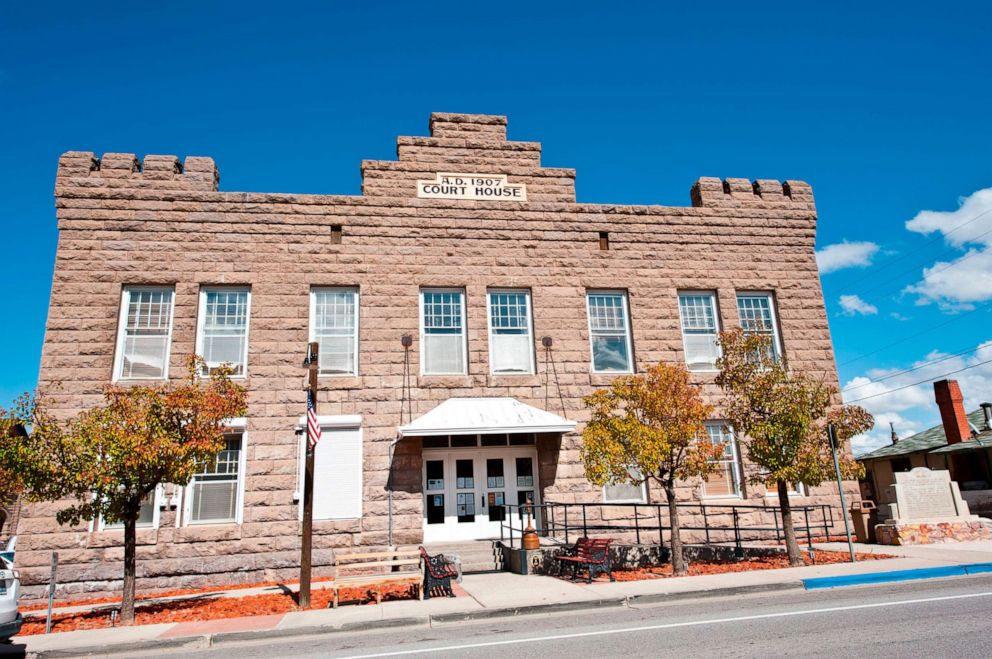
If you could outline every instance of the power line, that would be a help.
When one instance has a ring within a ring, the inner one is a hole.
[[[937,378],[941,378],[975,368],[987,364],[992,363],[992,358],[985,361],[942,374],[937,376],[925,379],[914,383],[901,386],[897,388],[874,394],[850,401],[845,401],[845,404],[851,404],[883,396],[922,384],[933,381]]]
[[[916,264],[910,268],[906,269],[887,279],[861,291],[862,294],[867,294],[885,286],[900,278],[917,270],[923,264]],[[969,253],[955,261],[950,262],[940,269],[935,269],[930,271],[930,275],[936,274],[955,266],[979,254],[984,254],[984,250],[976,250]],[[973,238],[976,240],[992,233],[992,229],[976,236]],[[933,258],[957,248],[949,248],[944,250],[937,255],[929,258]]]
[[[978,350],[983,344],[958,352],[923,362],[913,367],[898,371],[875,379],[871,379],[866,383],[842,389],[841,392],[846,392],[851,391],[865,387],[875,383],[880,382],[911,372],[918,370],[927,366],[939,363],[955,357],[967,354]]]
[[[953,317],[941,323],[925,328],[920,331],[888,344],[882,346],[872,351],[851,359],[845,361],[838,364],[838,367],[850,364],[879,353],[889,348],[903,343],[917,337],[949,324],[991,305],[991,300],[968,311]]]
[[[847,282],[845,286],[849,287],[876,276],[879,270],[883,270],[899,262],[941,240],[992,212],[992,207],[980,213],[958,225],[946,233],[938,231],[938,235],[921,245],[890,260],[875,267],[873,272],[867,273],[860,277]]]

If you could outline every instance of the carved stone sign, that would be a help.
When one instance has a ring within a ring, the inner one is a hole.
[[[418,198],[441,199],[488,200],[509,201],[526,201],[526,184],[508,184],[506,175],[494,174],[475,174],[437,173],[434,180],[417,180],[417,194]]]
[[[961,511],[958,502],[960,496],[953,485],[948,471],[934,471],[924,468],[915,468],[908,472],[896,473],[895,490],[899,519],[930,519],[968,515],[967,511]]]

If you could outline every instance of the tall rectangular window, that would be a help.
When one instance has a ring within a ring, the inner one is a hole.
[[[720,355],[718,340],[718,326],[715,294],[710,293],[679,293],[679,306],[686,363],[689,370],[696,371],[708,371],[716,369],[716,362]]]
[[[167,379],[171,338],[174,292],[171,287],[125,287],[123,292],[115,372],[115,379]]]
[[[205,359],[207,373],[225,364],[233,368],[233,376],[245,376],[247,368],[248,334],[250,293],[247,288],[208,288],[201,291],[200,300],[200,326],[197,338],[197,353]]]
[[[466,373],[467,353],[465,323],[464,293],[460,290],[442,290],[422,290],[421,295],[421,372],[425,375],[460,375]]]
[[[632,373],[630,343],[630,332],[628,317],[627,296],[622,292],[598,291],[586,293],[591,345],[593,371],[605,373]]]
[[[704,497],[739,497],[741,493],[741,482],[738,463],[736,442],[733,432],[722,423],[707,423],[705,425],[709,440],[712,444],[722,446],[724,451],[717,461],[719,466],[718,470],[706,477],[704,484]]]
[[[490,291],[489,296],[490,360],[492,372],[496,374],[530,374],[534,372],[534,355],[531,322],[530,295],[528,291]]]
[[[311,291],[311,340],[318,342],[319,360],[319,374],[324,375],[358,375],[358,347],[359,291],[353,288],[316,288]]]
[[[742,329],[749,334],[759,334],[768,336],[771,342],[770,347],[772,359],[778,359],[781,353],[781,349],[774,309],[772,295],[768,293],[743,293],[737,295],[738,311]]]
[[[138,518],[136,522],[136,528],[157,528],[159,520],[160,491],[162,486],[160,485],[142,499]],[[106,523],[101,517],[100,522],[99,530],[112,530],[123,529],[124,525],[123,521],[119,521],[112,523]]]
[[[237,522],[239,518],[240,479],[243,478],[242,469],[243,433],[238,432],[225,435],[223,449],[212,459],[203,465],[198,473],[194,475],[189,487],[187,518],[190,524]]]

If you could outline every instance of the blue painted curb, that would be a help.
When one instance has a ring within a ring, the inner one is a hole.
[[[969,564],[907,570],[883,572],[805,579],[803,583],[806,590],[812,590],[866,584],[915,580],[976,574],[992,572],[992,563]]]

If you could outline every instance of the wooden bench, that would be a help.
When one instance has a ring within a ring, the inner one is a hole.
[[[451,580],[457,576],[458,572],[453,563],[441,553],[431,557],[424,547],[420,547],[420,556],[424,564],[423,584],[421,592],[424,599],[429,599],[434,589],[440,589],[441,593],[451,597],[455,596],[452,589]]]
[[[581,537],[573,547],[567,548],[557,555],[555,559],[562,562],[566,565],[571,564],[572,568],[572,581],[576,580],[578,568],[583,567],[588,571],[587,583],[591,583],[597,574],[607,574],[611,582],[615,581],[612,571],[611,559],[609,550],[613,539]],[[564,573],[565,566],[561,569]]]
[[[334,567],[333,596],[332,607],[337,609],[339,601],[339,589],[344,587],[361,586],[375,586],[376,602],[382,603],[382,585],[407,584],[416,588],[420,599],[424,597],[423,591],[420,587],[421,578],[419,552],[414,549],[336,555]]]

